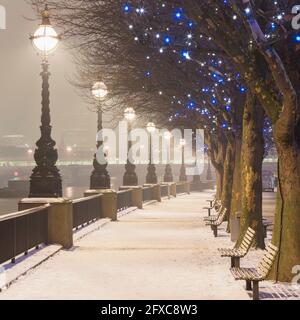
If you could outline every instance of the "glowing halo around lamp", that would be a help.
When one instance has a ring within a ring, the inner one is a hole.
[[[167,131],[164,133],[164,137],[166,140],[170,140],[172,137],[172,136],[171,132]]]
[[[147,124],[147,131],[150,133],[154,133],[156,131],[156,127],[154,123],[152,122],[151,122]]]
[[[184,139],[180,139],[180,146],[185,146],[186,144],[186,140]]]
[[[47,6],[46,6],[44,11],[42,13],[42,22],[39,26],[37,30],[35,31],[34,35],[30,37],[30,41],[31,40],[34,47],[42,56],[47,57],[50,53],[54,52],[58,45],[60,38],[60,37],[52,26],[50,22],[50,15]]]
[[[92,89],[92,93],[94,97],[96,100],[100,100],[104,98],[108,93],[108,90],[106,85],[102,82],[97,82],[93,85]]]
[[[135,119],[136,115],[135,110],[132,108],[126,108],[124,112],[124,116],[126,120],[131,121],[133,121]]]

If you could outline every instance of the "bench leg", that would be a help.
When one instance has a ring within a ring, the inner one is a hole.
[[[206,209],[208,210],[208,215],[210,218],[211,214],[211,209],[210,208]]]
[[[247,291],[251,291],[252,289],[252,285],[251,280],[246,280],[246,289]]]
[[[217,226],[213,226],[213,229],[214,237],[217,237],[218,229],[218,227]]]
[[[238,257],[231,257],[231,266],[232,268],[236,267],[239,268],[240,266],[240,258]]]
[[[264,238],[267,238],[267,226],[264,226]]]
[[[253,300],[259,300],[259,281],[253,281]]]

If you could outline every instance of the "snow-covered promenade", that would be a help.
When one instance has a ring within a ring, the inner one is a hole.
[[[224,229],[226,225],[220,228],[219,237],[215,239],[209,227],[205,226],[202,219],[205,213],[201,208],[207,204],[204,200],[210,197],[210,193],[192,193],[194,194],[179,196],[178,198],[148,205],[142,210],[137,210],[120,218],[118,222],[107,224],[102,228],[75,242],[74,248],[68,251],[61,251],[50,259],[39,266],[20,279],[9,288],[0,294],[0,299],[247,299],[251,298],[245,290],[243,282],[234,282],[229,270],[230,261],[219,257],[217,248],[233,245]],[[262,251],[251,251],[249,255],[242,263],[253,265],[261,255]]]

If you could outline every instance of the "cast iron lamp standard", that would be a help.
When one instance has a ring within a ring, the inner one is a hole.
[[[187,180],[186,169],[185,165],[184,152],[186,150],[184,150],[186,143],[185,139],[180,139],[180,146],[182,150],[182,164],[180,170],[180,176],[179,178],[180,182],[186,182]]]
[[[136,166],[133,164],[133,160],[130,156],[132,144],[131,139],[132,123],[136,117],[136,116],[135,112],[133,108],[126,108],[124,112],[124,116],[128,124],[128,134],[129,132],[128,146],[127,163],[125,166],[125,172],[123,178],[123,185],[126,186],[137,186],[138,184],[138,179],[137,175],[135,171]]]
[[[201,182],[201,178],[199,170],[197,166],[197,158],[198,152],[197,147],[196,132],[197,132],[196,130],[192,133],[194,134],[193,143],[194,150],[194,154],[196,161],[195,168],[196,166],[195,171],[193,177],[193,184],[196,189],[200,188]]]
[[[167,153],[168,158],[167,162],[169,162],[166,164],[164,178],[164,182],[173,182],[173,177],[171,164],[169,163],[170,161],[170,142],[172,138],[172,134],[168,131],[167,130],[164,134],[163,138],[167,140],[168,142],[168,155]]]
[[[150,159],[148,167],[148,172],[146,178],[146,183],[149,184],[157,184],[158,179],[157,178],[155,165],[152,162],[152,136],[155,132],[156,131],[156,127],[154,123],[151,122],[147,124],[147,130],[149,133],[150,146],[149,151],[149,155]]]
[[[104,162],[106,156],[105,152],[103,148],[103,140],[97,142],[97,152],[94,156],[93,165],[94,169],[92,172],[90,179],[90,189],[110,189],[111,185],[110,181],[110,177],[107,170],[107,162]],[[102,82],[96,82],[92,88],[92,94],[95,99],[96,103],[97,117],[97,129],[99,134],[103,128],[102,123],[102,117],[103,113],[102,108],[102,102],[107,95],[108,91],[106,85]],[[103,163],[99,163],[97,159],[97,153],[99,157],[99,153],[102,153],[101,158],[103,159]]]
[[[34,155],[36,166],[33,170],[30,180],[30,198],[55,198],[62,197],[62,181],[59,171],[56,166],[58,155],[57,149],[55,149],[56,142],[52,139],[51,134],[52,127],[51,127],[49,91],[49,78],[50,74],[48,70],[49,66],[48,61],[48,55],[56,50],[60,38],[52,26],[51,26],[49,13],[47,5],[42,13],[42,22],[35,33],[30,38],[34,47],[42,59],[42,70],[41,74],[42,80],[42,100],[41,123],[40,129],[41,131],[41,138],[36,143],[36,147]]]

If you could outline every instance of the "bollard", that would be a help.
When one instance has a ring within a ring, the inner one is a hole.
[[[51,204],[48,210],[48,244],[58,244],[63,246],[63,248],[68,249],[73,246],[73,215],[72,202],[70,199],[60,198],[27,198],[21,200],[18,205],[20,211],[36,207],[47,204]]]

